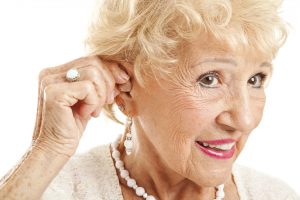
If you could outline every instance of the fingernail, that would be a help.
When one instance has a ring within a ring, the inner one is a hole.
[[[129,80],[129,76],[123,71],[121,71],[119,75],[120,78],[125,81],[126,79],[126,81]]]

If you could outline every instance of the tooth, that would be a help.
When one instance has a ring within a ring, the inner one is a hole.
[[[210,146],[206,143],[203,143],[203,146],[208,147],[206,146]]]
[[[215,145],[208,145],[209,147],[214,148],[220,149],[223,150],[229,150],[233,147],[235,143],[227,143],[229,144]]]
[[[221,145],[219,148],[223,150],[229,150],[230,148],[229,149],[230,145],[231,144],[223,144],[225,145]]]

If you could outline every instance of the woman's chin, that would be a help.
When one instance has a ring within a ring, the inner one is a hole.
[[[225,183],[231,178],[232,172],[232,166],[224,168],[214,168],[206,170],[204,174],[198,174],[198,180],[196,180],[196,183],[198,183],[198,185],[205,187],[214,187]]]

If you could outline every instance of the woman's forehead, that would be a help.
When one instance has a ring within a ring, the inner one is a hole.
[[[238,45],[234,48],[230,47],[226,42],[223,42],[207,37],[203,39],[194,40],[185,45],[184,50],[186,59],[188,60],[190,64],[197,64],[197,62],[208,62],[212,61],[228,63],[234,65],[238,64],[239,60],[243,60],[247,62],[255,62],[272,63],[272,57],[271,52],[269,55],[261,53],[256,49],[250,46]]]

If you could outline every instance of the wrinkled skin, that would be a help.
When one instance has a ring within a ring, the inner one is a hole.
[[[214,186],[225,183],[226,199],[238,199],[237,190],[231,174],[233,164],[243,149],[249,135],[253,129],[257,127],[261,120],[265,103],[265,95],[264,88],[272,73],[271,60],[266,56],[261,56],[249,51],[234,51],[208,38],[207,40],[196,41],[192,44],[186,45],[184,49],[188,59],[188,70],[183,74],[177,70],[169,80],[160,80],[162,87],[156,82],[152,80],[148,81],[144,89],[132,78],[132,88],[130,95],[120,94],[118,99],[123,102],[132,115],[134,122],[134,149],[132,155],[128,156],[122,155],[126,166],[132,177],[136,179],[138,184],[144,187],[149,194],[153,194],[161,199],[213,199],[215,194]],[[229,138],[237,140],[235,155],[229,159],[216,159],[208,156],[200,151],[195,144],[196,140],[215,140]],[[123,182],[123,192],[129,197],[134,198],[135,194],[126,187],[127,183]],[[218,77],[214,74],[207,79],[198,80],[201,75],[213,71],[217,72]],[[266,75],[265,80],[261,82],[259,72]],[[131,66],[124,64],[129,72]]]

